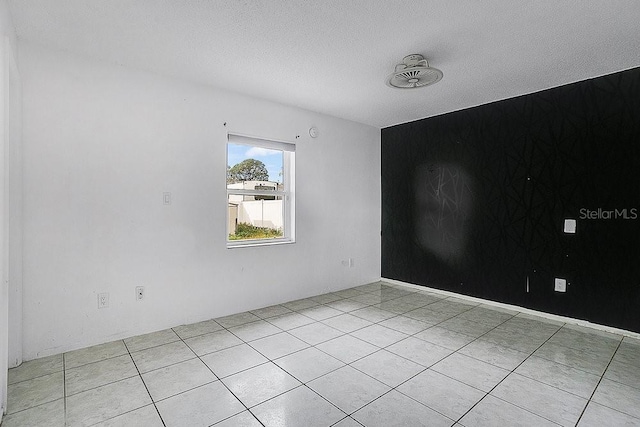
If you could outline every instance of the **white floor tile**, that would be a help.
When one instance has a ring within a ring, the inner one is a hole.
[[[65,369],[68,369],[76,367],[89,363],[95,362],[109,358],[123,355],[129,353],[127,348],[122,340],[119,340],[68,352],[64,354],[64,363]]]
[[[578,350],[558,344],[547,342],[534,353],[534,356],[540,357],[558,363],[586,371],[596,375],[602,375],[611,359],[611,355]]]
[[[217,331],[224,328],[212,319],[205,321],[192,324],[184,325],[172,328],[175,333],[182,339],[185,339]]]
[[[504,380],[490,393],[494,396],[518,406],[549,420],[565,426],[574,426],[579,417],[586,405],[587,400],[575,395],[517,374],[511,374]]]
[[[640,418],[636,418],[592,401],[588,405],[578,424],[578,427],[591,427],[614,426],[636,427],[640,426]]]
[[[300,386],[279,396],[265,402],[253,408],[252,411],[265,427],[286,427],[291,426],[320,427],[329,426],[336,422],[346,415],[340,410],[304,386]]]
[[[245,405],[250,408],[256,405],[301,385],[301,383],[293,377],[272,362],[266,363],[230,376],[221,380],[233,393]]]
[[[24,362],[19,366],[8,370],[8,384],[12,384],[61,371],[63,370],[63,355],[61,354],[54,355]]]
[[[573,348],[580,351],[588,351],[600,354],[604,356],[610,356],[614,353],[623,337],[606,333],[601,331],[591,330],[573,325],[566,325],[557,332],[554,336],[549,339],[549,342]]]
[[[530,355],[526,353],[499,345],[491,342],[483,341],[482,337],[472,342],[458,351],[460,353],[505,369],[510,371],[514,369]]]
[[[625,337],[616,352],[614,356],[614,361],[625,363],[636,367],[640,369],[640,340],[631,338]]]
[[[63,398],[64,386],[63,372],[58,372],[47,375],[41,376],[28,380],[9,385],[7,393],[8,398],[7,407],[7,413],[9,414]]]
[[[268,361],[268,359],[263,356],[247,344],[242,344],[202,356],[201,359],[220,379],[228,376],[253,367]]]
[[[364,341],[382,348],[388,346],[408,337],[408,335],[390,328],[385,327],[378,324],[376,324],[360,329],[351,333],[351,335]]]
[[[244,411],[227,419],[215,424],[214,427],[262,427],[262,425],[255,417],[252,413],[248,411]]]
[[[541,358],[531,356],[518,367],[514,372],[571,393],[575,394],[589,400],[601,377],[587,372]]]
[[[277,334],[254,341],[252,341],[250,345],[259,352],[271,360],[279,358],[308,347],[310,346],[303,341],[285,332]]]
[[[234,335],[226,330],[219,331],[190,338],[184,341],[194,353],[200,356],[244,343]]]
[[[349,313],[353,315],[364,319],[374,323],[382,321],[396,316],[396,313],[394,313],[374,307],[366,307]]]
[[[409,335],[412,335],[424,330],[432,326],[432,324],[426,323],[418,320],[403,316],[395,316],[397,317],[390,318],[379,323],[379,325],[387,327]]]
[[[295,311],[300,311],[312,307],[320,305],[319,303],[309,298],[303,299],[291,301],[281,304],[285,307]]]
[[[454,353],[431,367],[431,369],[442,374],[488,393],[492,389],[511,372],[490,364],[459,353]]]
[[[387,350],[412,361],[426,367],[430,366],[452,353],[452,350],[447,349],[431,343],[413,337],[409,337],[386,348]]]
[[[180,337],[171,329],[164,330],[142,335],[129,338],[124,340],[125,343],[129,352],[134,352],[180,340]]]
[[[259,321],[253,322],[230,328],[229,331],[245,342],[247,342],[262,338],[282,332],[282,330],[270,323],[260,319]]]
[[[391,387],[395,387],[424,370],[423,366],[385,350],[380,350],[351,364],[351,366]]]
[[[456,316],[437,325],[439,327],[443,328],[476,338],[481,336],[493,329],[495,327],[476,321],[472,321],[459,316]]]
[[[67,423],[71,426],[88,426],[151,404],[151,400],[140,377],[137,376],[66,397],[66,407]]]
[[[302,340],[311,345],[315,345],[328,340],[335,338],[344,334],[344,333],[321,322],[317,322],[287,331],[292,335]]]
[[[265,319],[292,312],[293,311],[281,305],[276,305],[250,311],[255,315],[263,319]]]
[[[156,404],[166,427],[207,427],[241,412],[246,409],[219,380],[164,400]]]
[[[155,370],[142,374],[142,377],[152,398],[155,402],[217,380],[217,378],[201,360],[196,358]]]
[[[267,321],[279,328],[286,331],[295,328],[309,324],[314,322],[314,320],[308,317],[302,315],[296,312],[292,312],[268,318]]]
[[[326,304],[330,307],[339,310],[343,312],[349,312],[363,308],[367,306],[367,304],[356,301],[349,299],[342,300],[336,301]]]
[[[312,307],[306,309],[300,310],[299,313],[308,317],[315,320],[323,320],[343,314],[343,312],[339,310],[323,305]]]
[[[138,371],[133,362],[130,355],[127,354],[74,368],[65,370],[65,391],[67,396],[83,391],[100,386],[138,375]]]
[[[131,353],[131,355],[140,373],[143,373],[187,360],[195,358],[196,354],[182,341],[178,341],[171,343],[162,345]]]
[[[345,364],[337,359],[313,347],[311,347],[274,360],[277,365],[300,381],[305,383],[344,366]]]
[[[369,321],[350,314],[344,314],[324,320],[323,323],[340,331],[346,333],[352,332],[359,329],[363,328],[372,324],[373,323]]]
[[[407,426],[418,427],[422,426],[427,427],[447,427],[452,425],[454,421],[406,396],[394,390],[393,390],[367,405],[353,414],[352,417],[367,427],[403,427]]]
[[[2,427],[54,427],[65,427],[65,422],[64,399],[60,399],[37,406],[18,412],[5,415],[2,418]]]
[[[226,328],[229,328],[261,320],[258,316],[249,312],[243,312],[215,319],[217,323]]]
[[[460,420],[460,424],[470,427],[494,427],[499,426],[522,427],[557,427],[557,424],[519,407],[490,395],[484,398],[474,407]]]
[[[632,387],[606,379],[603,379],[597,388],[592,398],[592,401],[627,414],[640,419],[640,389]]]
[[[154,405],[149,405],[109,419],[103,422],[96,424],[91,427],[126,427],[133,426],[156,427],[163,427],[162,421]]]
[[[346,413],[351,414],[385,393],[391,388],[380,382],[349,366],[345,366],[308,383],[309,387]]]
[[[398,391],[426,405],[432,409],[452,419],[456,420],[462,416],[481,399],[485,396],[486,393],[431,370],[427,370],[414,377],[397,388]]]
[[[414,335],[414,337],[424,340],[455,351],[475,340],[475,337],[470,336],[437,326],[424,330]]]
[[[631,387],[640,388],[640,368],[633,365],[621,362],[614,358],[614,359],[607,368],[605,373],[604,378],[631,386]]]
[[[362,424],[361,424],[350,417],[345,417],[337,423],[332,426],[333,427],[362,427]]]
[[[380,348],[349,335],[345,335],[315,346],[320,350],[345,363],[351,363],[376,351]]]

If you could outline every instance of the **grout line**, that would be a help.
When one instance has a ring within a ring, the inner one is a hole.
[[[583,416],[585,412],[587,407],[591,402],[597,390],[614,358],[622,343],[623,339],[621,339],[612,355],[597,384],[590,396],[587,400],[587,403],[582,410],[576,422],[576,426]],[[607,405],[602,405],[605,406]],[[621,412],[623,411],[618,411]]]
[[[129,356],[135,368],[138,373],[138,375],[145,388],[154,407],[164,427],[166,427],[166,424],[156,404],[156,403],[151,395],[146,383],[143,378],[138,367],[133,358],[131,352],[129,348],[124,340],[122,340],[124,345],[127,350]],[[136,408],[139,409],[141,408]]]
[[[307,347],[300,349],[279,357],[274,359],[272,359],[251,345],[251,342],[256,341],[263,338],[259,338],[248,342],[243,340],[239,336],[238,338],[245,344],[264,357],[267,361],[255,366],[246,369],[232,374],[224,378],[237,374],[267,363],[271,363],[292,377],[301,384],[291,389],[270,398],[258,404],[253,406],[252,408],[262,404],[286,393],[302,386],[306,387],[308,389],[335,407],[339,410],[344,413],[343,411],[332,403],[309,387],[308,388],[307,383],[301,381],[293,375],[284,369],[276,363],[277,360],[313,347],[314,348],[316,347],[309,344],[302,340],[301,341],[308,345]],[[264,425],[253,412],[253,411],[242,402],[226,385],[221,379],[221,382],[236,398],[253,416],[255,418],[259,421],[261,425],[265,426]],[[279,327],[275,325],[273,325],[281,329],[281,333],[286,333],[290,336],[299,340],[298,338],[288,332],[290,330],[284,330]],[[311,324],[315,323],[319,323],[321,322],[310,318],[314,322],[307,324],[307,325]],[[296,310],[291,311],[304,316],[303,314],[297,312]],[[299,327],[306,326],[306,325],[302,325]],[[335,370],[340,369],[339,367]],[[274,334],[269,336],[276,335]],[[340,361],[341,363],[345,362]],[[234,332],[228,331],[232,333]],[[268,337],[262,337],[267,338]]]
[[[191,349],[199,360],[203,363],[206,367],[215,377],[220,384],[227,389],[227,390],[245,409],[247,411],[260,423],[260,425],[264,427],[264,425],[241,399],[239,399],[237,395],[232,391],[222,379],[223,377],[218,376],[209,365],[208,365],[202,360],[202,356],[198,355],[194,350],[189,347],[187,343],[183,339],[184,344]],[[220,325],[226,331],[230,333],[235,336],[242,341],[243,344],[247,344],[246,342],[245,342],[230,331],[224,326]],[[239,372],[243,372],[253,368],[257,366],[260,366],[268,362],[265,362]],[[231,346],[224,349],[217,350],[222,351],[231,348],[236,347],[242,344],[237,344],[238,345]],[[243,412],[242,411],[235,414],[233,414],[224,419],[228,419],[237,415]],[[216,351],[212,352],[204,355],[203,356],[210,354],[216,353]],[[224,420],[220,420],[215,423],[223,421]],[[229,376],[237,374],[236,373],[229,375]],[[241,326],[240,324],[236,326]],[[262,353],[260,353],[263,357]],[[268,361],[270,360],[267,358]]]
[[[548,338],[541,344],[532,352],[521,362],[511,370],[509,374],[508,374],[494,386],[479,400],[456,421],[458,422],[471,411],[483,400],[489,395],[507,378],[512,374],[523,364],[539,349],[545,344],[563,328],[560,327]],[[540,414],[537,414],[527,409],[515,404],[511,402],[504,401],[520,408],[537,416],[547,420],[555,423],[555,422]],[[534,379],[530,378],[531,380],[539,382],[548,386],[550,385],[541,382]],[[559,390],[566,391],[555,387],[553,387]],[[511,319],[509,319],[502,323],[503,324]],[[494,397],[499,399],[501,398],[491,395]]]

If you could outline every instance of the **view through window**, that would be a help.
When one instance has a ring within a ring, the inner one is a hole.
[[[227,163],[228,245],[232,247],[250,244],[293,242],[293,165],[295,146],[291,144],[229,134],[227,146]]]

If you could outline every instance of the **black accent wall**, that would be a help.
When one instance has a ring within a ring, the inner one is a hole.
[[[635,69],[464,110],[382,129],[382,277],[395,279],[640,332],[640,68]],[[568,280],[566,293],[554,292],[555,277]],[[564,233],[564,219],[576,219],[576,234]],[[428,103],[428,88],[423,91]]]

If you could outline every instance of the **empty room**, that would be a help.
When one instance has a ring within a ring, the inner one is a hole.
[[[634,0],[531,1],[283,0],[0,0],[0,112],[2,283],[0,290],[0,425],[5,426],[261,427],[522,426],[640,426],[640,3]]]

